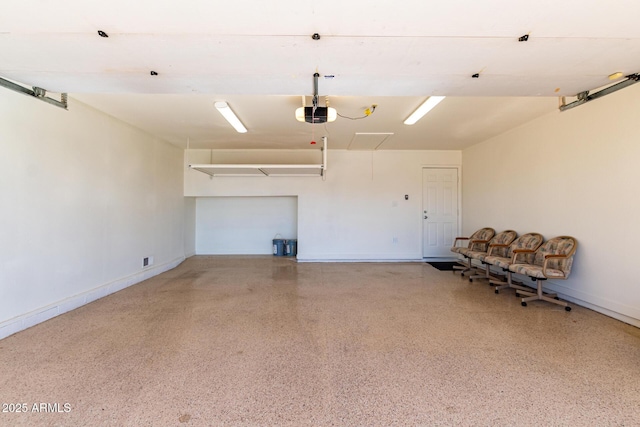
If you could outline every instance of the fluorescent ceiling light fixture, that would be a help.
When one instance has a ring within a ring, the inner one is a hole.
[[[430,96],[427,100],[414,111],[404,122],[404,124],[409,125],[413,125],[445,98],[445,96]]]
[[[245,133],[248,131],[245,127],[229,106],[227,102],[221,101],[215,103],[215,107],[223,116],[235,129],[239,133]]]

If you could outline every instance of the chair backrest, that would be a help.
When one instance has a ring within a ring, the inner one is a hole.
[[[489,227],[480,229],[475,232],[470,236],[470,240],[485,240],[489,241],[495,234],[495,230]],[[487,244],[477,244],[473,246],[473,250],[480,251],[487,251],[488,247]]]
[[[565,277],[567,277],[571,270],[573,260],[573,256],[577,248],[577,243],[576,239],[570,236],[559,236],[551,239],[544,243],[536,252],[533,264],[541,266],[544,264],[545,256],[550,254],[557,255],[564,255],[568,258],[556,259],[550,259],[547,264],[548,268],[560,270],[564,272]]]
[[[513,251],[517,249],[523,249],[527,250],[536,251],[542,244],[544,240],[543,236],[538,233],[527,233],[522,235],[512,242],[509,248],[507,256],[510,259],[513,255]],[[532,264],[535,254],[526,254],[519,259],[520,263],[523,259],[527,263]]]
[[[497,234],[493,237],[489,243],[490,245],[493,244],[509,245],[515,240],[517,236],[517,232],[513,230],[506,230]],[[504,257],[506,255],[508,248],[501,247],[499,248],[495,248],[491,251],[491,255]]]

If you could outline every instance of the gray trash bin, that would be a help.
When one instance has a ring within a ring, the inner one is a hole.
[[[284,256],[285,254],[285,248],[286,240],[279,238],[274,238],[273,241],[273,255],[276,256]]]
[[[285,255],[288,256],[296,256],[297,254],[297,239],[288,239],[287,241],[286,239],[285,250]]]

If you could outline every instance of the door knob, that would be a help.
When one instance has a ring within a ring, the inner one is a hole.
[[[425,214],[424,219],[428,219],[428,215],[427,217]]]

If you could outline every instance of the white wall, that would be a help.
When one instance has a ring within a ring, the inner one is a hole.
[[[9,90],[0,90],[0,195],[2,199],[0,217],[0,338],[171,268],[184,259],[183,151],[71,99],[69,112]],[[143,269],[143,257],[153,257],[154,264]]]
[[[184,243],[184,249],[185,257],[189,257],[196,254],[196,198],[185,197],[185,212],[184,235],[185,236]]]
[[[558,235],[572,235],[580,242],[570,280],[556,282],[555,289],[566,297],[633,324],[640,326],[640,290],[636,268],[637,238],[640,234],[638,186],[640,182],[640,122],[637,117],[640,110],[640,84],[564,112],[554,112],[497,137],[463,151],[463,228],[466,234],[483,226],[491,226],[498,230],[512,228],[520,232],[536,231],[548,238]]]
[[[216,177],[211,180],[207,174],[185,168],[185,195],[193,197],[248,196],[298,196],[298,260],[379,260],[422,259],[422,221],[421,211],[422,201],[422,167],[433,165],[461,165],[461,153],[457,151],[380,151],[376,152],[333,150],[329,149],[326,182],[319,177]],[[209,163],[212,155],[208,150],[192,150],[184,155],[189,163]],[[221,157],[214,153],[216,164]],[[256,157],[254,153],[247,153],[248,158]],[[409,194],[409,201],[404,200],[404,194]],[[392,243],[395,236],[397,243]]]
[[[297,197],[210,197],[197,199],[196,212],[196,254],[201,255],[240,254],[263,255],[273,255],[272,241],[278,233],[280,239],[297,239]]]

